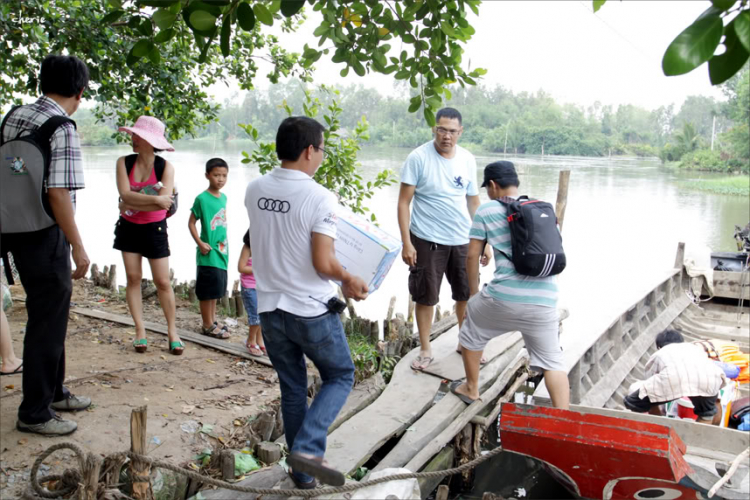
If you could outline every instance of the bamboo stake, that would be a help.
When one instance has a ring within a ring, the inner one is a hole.
[[[557,216],[560,232],[563,228],[563,223],[567,202],[568,189],[570,174],[570,170],[560,170],[558,192],[555,210]]]
[[[131,451],[136,454],[145,455],[147,450],[146,446],[147,428],[147,406],[143,406],[132,410],[131,415]],[[133,497],[137,500],[151,500],[153,497],[149,477],[149,466],[134,459],[130,466],[131,472]]]

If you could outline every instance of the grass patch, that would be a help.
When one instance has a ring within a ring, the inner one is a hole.
[[[692,189],[720,194],[743,196],[750,197],[750,177],[745,175],[736,176],[714,179],[703,179],[683,182],[684,187]]]

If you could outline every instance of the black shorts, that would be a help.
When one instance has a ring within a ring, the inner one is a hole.
[[[170,256],[170,251],[167,230],[167,223],[166,219],[157,222],[142,224],[137,224],[120,217],[115,226],[115,238],[113,248],[123,252],[139,254],[148,259],[158,259]]]
[[[443,245],[424,240],[410,233],[411,241],[417,251],[417,265],[410,267],[409,284],[409,292],[416,303],[422,305],[433,306],[438,303],[443,274],[445,274],[451,287],[453,301],[468,301],[470,294],[466,265],[466,261],[468,253],[468,244],[455,246]]]
[[[695,396],[689,398],[694,407],[694,413],[703,420],[711,420],[718,411],[716,404],[719,395],[711,397]],[[628,395],[624,400],[624,405],[630,410],[639,413],[644,413],[649,411],[651,407],[667,403],[668,401],[652,403],[648,397],[643,398],[639,398],[638,391]]]
[[[203,301],[221,299],[227,293],[227,271],[219,268],[207,266],[197,266],[196,288],[195,290],[198,301]]]

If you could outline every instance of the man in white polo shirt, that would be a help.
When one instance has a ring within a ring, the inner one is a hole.
[[[281,405],[287,443],[291,453],[286,462],[293,468],[290,474],[298,488],[310,489],[316,486],[315,477],[328,484],[336,486],[344,484],[344,476],[326,465],[323,459],[326,447],[327,431],[345,402],[354,383],[354,368],[343,327],[331,301],[338,300],[330,280],[341,281],[344,295],[359,300],[366,298],[368,290],[363,280],[348,273],[336,259],[334,246],[337,224],[337,200],[333,194],[315,182],[312,178],[324,159],[323,125],[308,117],[290,117],[283,121],[277,132],[276,149],[282,167],[250,183],[246,192],[245,202],[250,221],[250,238],[262,330],[269,357],[278,374],[281,388]],[[305,357],[314,363],[322,378],[322,387],[308,410],[307,403],[307,374]]]

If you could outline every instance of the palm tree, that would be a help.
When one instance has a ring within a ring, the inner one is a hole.
[[[699,147],[700,137],[696,130],[692,122],[684,122],[682,130],[674,137],[685,153],[693,151]]]

